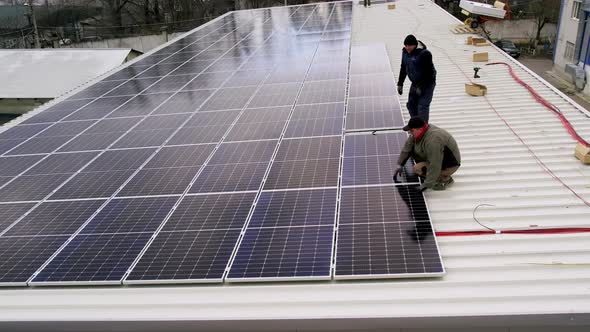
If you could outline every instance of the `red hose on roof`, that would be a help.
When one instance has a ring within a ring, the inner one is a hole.
[[[469,236],[480,235],[503,234],[561,234],[582,233],[586,233],[590,232],[590,228],[547,228],[543,229],[524,229],[502,230],[493,230],[471,231],[464,231],[444,232],[446,231],[435,232],[436,236],[442,237],[445,236]]]
[[[549,109],[556,114],[570,135],[577,141],[587,147],[590,147],[590,143],[586,141],[580,136],[578,134],[568,120],[567,120],[556,106],[552,104],[541,96],[529,85],[518,77],[514,72],[512,67],[508,64],[504,62],[495,62],[486,64],[487,65],[504,65],[508,67],[511,75],[519,84],[523,86],[529,91],[536,101],[540,103]]]

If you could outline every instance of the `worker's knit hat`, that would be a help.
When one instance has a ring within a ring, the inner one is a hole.
[[[411,129],[415,129],[422,128],[425,126],[426,122],[420,117],[416,116],[417,117],[413,117],[409,120],[407,125],[402,128],[404,131],[408,131]]]
[[[404,45],[418,45],[418,42],[415,36],[410,34],[410,35],[407,36],[404,41]]]

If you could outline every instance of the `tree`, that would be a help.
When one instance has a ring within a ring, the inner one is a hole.
[[[546,23],[557,23],[559,16],[560,0],[540,0],[529,3],[528,8],[528,16],[532,17],[535,21],[537,27],[536,31],[535,42],[535,48],[540,41],[540,34]]]

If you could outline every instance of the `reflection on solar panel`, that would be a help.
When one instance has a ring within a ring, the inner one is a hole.
[[[351,65],[350,86],[346,124],[347,130],[362,130],[388,128],[402,128],[404,123],[396,90],[396,86],[384,44],[372,44],[374,45],[358,46],[352,47],[351,54]]]
[[[345,133],[345,129],[357,132],[382,128],[401,127],[402,119],[387,56],[382,45],[350,48],[352,2],[340,2],[234,12],[209,23],[154,51],[120,70],[0,133],[0,281],[0,285],[66,285],[286,280],[317,280],[334,278],[334,252],[337,248],[337,278],[372,274],[397,276],[402,267],[408,274],[429,273],[436,267],[434,237],[430,232],[420,244],[406,247],[406,224],[425,231],[430,223],[425,209],[405,210],[391,193],[391,168],[406,134],[395,133],[372,135]],[[404,216],[397,224],[376,215],[368,222],[358,213],[369,205],[382,203]],[[399,255],[399,250],[414,251],[395,264],[377,257]],[[403,185],[418,183],[409,166]],[[375,264],[363,265],[366,255],[375,256]],[[409,201],[409,205],[423,203],[418,196]],[[368,238],[382,246],[365,246]],[[364,190],[373,200],[358,194]]]
[[[402,277],[426,275],[440,276],[444,271],[426,206],[421,193],[416,190],[417,185],[399,185],[397,186],[362,187],[343,188],[337,243],[335,278],[340,279],[365,278]]]

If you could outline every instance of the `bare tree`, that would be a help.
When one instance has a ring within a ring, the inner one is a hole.
[[[560,0],[540,0],[529,3],[528,8],[528,16],[532,17],[535,21],[537,26],[535,40],[535,48],[540,41],[541,31],[547,23],[556,23],[558,19],[559,13],[560,4]]]

